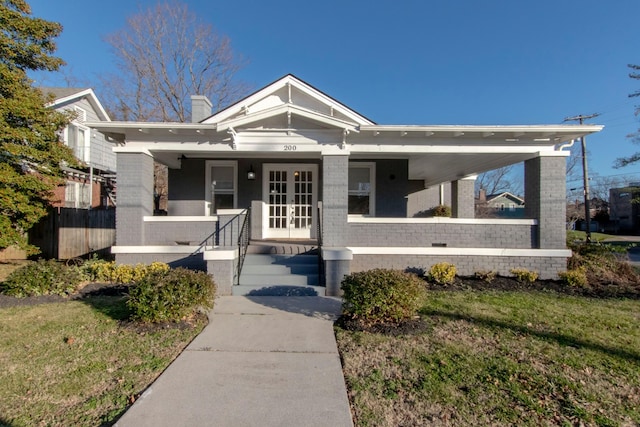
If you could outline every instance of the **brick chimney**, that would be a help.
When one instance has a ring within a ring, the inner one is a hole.
[[[482,203],[486,202],[486,191],[484,188],[480,188],[479,192],[478,201]]]
[[[202,95],[191,95],[191,123],[197,123],[203,120],[211,115],[212,111],[212,103],[206,96]]]

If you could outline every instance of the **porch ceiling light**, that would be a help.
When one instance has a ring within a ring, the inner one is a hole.
[[[251,164],[247,174],[247,179],[250,180],[255,180],[256,176],[252,165]]]

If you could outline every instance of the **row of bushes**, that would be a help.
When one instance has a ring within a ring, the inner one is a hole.
[[[353,273],[345,277],[341,284],[343,292],[343,314],[364,326],[369,326],[384,323],[399,323],[410,319],[416,316],[426,296],[427,288],[424,281],[418,275],[399,270],[381,269],[375,269],[367,271]],[[445,262],[434,264],[425,275],[426,279],[432,283],[442,285],[448,285],[454,282],[457,273],[455,265]],[[585,286],[584,268],[580,267],[568,271],[560,275],[565,282],[572,286]],[[532,283],[536,281],[539,273],[522,268],[517,268],[510,271],[519,282],[526,283]],[[494,271],[479,271],[475,273],[475,278],[488,282],[493,281],[497,275]]]
[[[40,260],[24,266],[12,272],[4,282],[0,284],[0,293],[17,297],[23,297],[45,295],[60,295],[65,296],[75,293],[83,282],[92,281],[106,281],[119,284],[129,284],[127,303],[132,320],[154,323],[168,321],[178,321],[193,314],[199,310],[212,308],[217,285],[208,274],[181,268],[171,269],[167,264],[156,262],[149,265],[116,265],[112,262],[90,260],[79,266],[68,266],[53,260]]]

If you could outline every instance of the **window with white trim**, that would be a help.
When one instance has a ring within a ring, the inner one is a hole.
[[[215,214],[220,209],[235,209],[237,206],[237,162],[233,161],[207,161],[206,166],[206,179],[205,188],[208,188],[206,199],[209,205],[208,210],[208,214]]]
[[[78,159],[84,161],[89,161],[89,155],[88,144],[90,136],[89,129],[76,123],[70,123],[66,129],[66,134],[65,143],[71,148]]]
[[[348,176],[348,214],[374,216],[375,212],[375,163],[369,162],[350,162]]]
[[[72,181],[67,181],[65,185],[65,198],[64,203],[65,207],[74,208],[88,208],[90,204],[90,195],[91,187],[89,184]]]

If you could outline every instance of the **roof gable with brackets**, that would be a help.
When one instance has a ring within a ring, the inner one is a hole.
[[[293,128],[348,129],[354,129],[362,125],[374,125],[375,123],[315,88],[292,75],[289,74],[225,109],[203,120],[201,124],[217,124],[218,130],[243,128],[248,129],[289,129]]]

